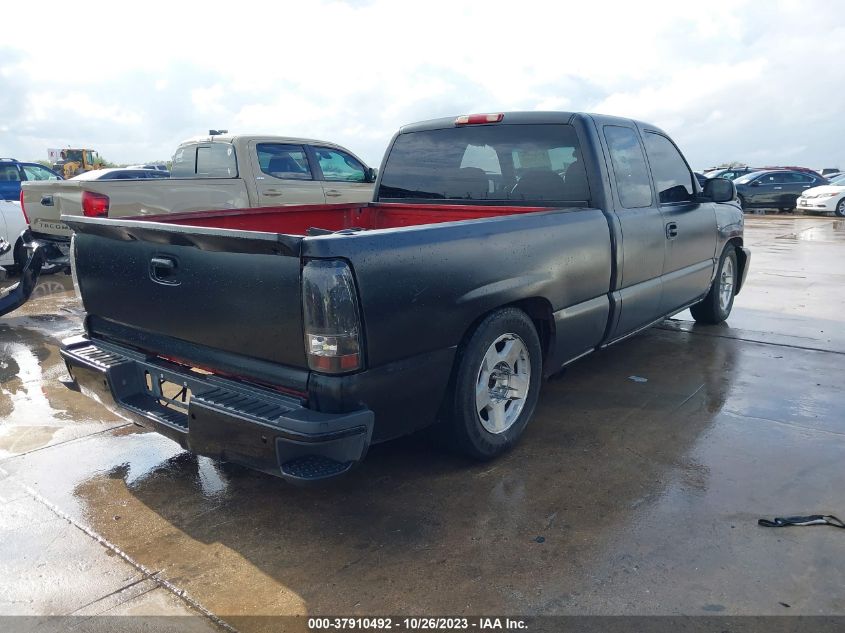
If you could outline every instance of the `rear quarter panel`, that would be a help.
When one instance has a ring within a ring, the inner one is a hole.
[[[552,313],[607,295],[610,283],[612,249],[607,221],[600,209],[577,210],[557,210],[497,218],[366,232],[351,236],[328,236],[303,240],[303,257],[340,257],[351,263],[359,288],[366,338],[367,360],[370,367],[457,345],[475,322],[495,308],[528,298],[546,299]],[[606,322],[601,322],[598,331],[603,332]]]

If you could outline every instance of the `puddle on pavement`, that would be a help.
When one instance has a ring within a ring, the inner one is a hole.
[[[67,388],[64,381],[69,378],[58,351],[59,339],[76,332],[79,327],[78,320],[70,316],[44,315],[4,317],[0,322],[0,458],[20,454],[54,443],[123,423],[121,419],[109,414],[94,402]]]

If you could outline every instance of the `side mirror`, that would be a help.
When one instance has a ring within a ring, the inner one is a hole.
[[[705,184],[703,190],[703,195],[718,203],[727,202],[731,201],[737,197],[736,188],[733,181],[720,178],[710,178]]]
[[[761,184],[762,183],[758,180],[757,180],[750,182],[750,186],[760,186]]]
[[[375,168],[371,168],[367,167],[365,173],[365,182],[370,183],[375,183],[377,176],[377,171]]]

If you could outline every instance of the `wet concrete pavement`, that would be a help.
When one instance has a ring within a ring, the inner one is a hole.
[[[169,440],[128,424],[61,383],[65,376],[57,351],[58,341],[79,328],[81,312],[67,276],[48,276],[43,295],[0,321],[0,613],[207,613],[228,620],[251,614],[845,614],[845,539],[833,528],[762,529],[756,518],[815,513],[845,514],[845,402],[840,384],[845,362],[845,221],[822,218],[749,217],[746,238],[753,251],[752,273],[728,323],[714,328],[693,325],[688,313],[580,362],[543,387],[537,414],[518,448],[494,463],[474,464],[442,451],[421,435],[374,448],[363,465],[346,477],[317,488],[299,488],[262,474],[185,453]],[[210,617],[201,626],[217,627]]]

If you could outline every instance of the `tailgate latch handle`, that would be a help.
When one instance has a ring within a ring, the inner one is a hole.
[[[174,277],[177,267],[177,263],[175,259],[168,257],[153,257],[150,261],[150,276],[153,281],[161,284],[170,285],[179,285],[180,282]]]
[[[53,197],[52,195],[45,195],[41,198],[40,203],[43,206],[54,206],[54,202]]]

